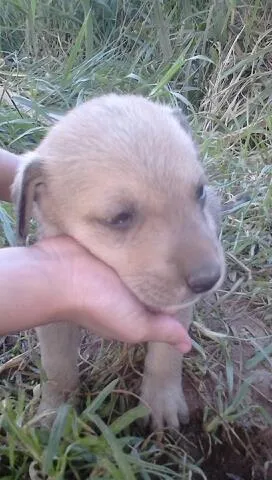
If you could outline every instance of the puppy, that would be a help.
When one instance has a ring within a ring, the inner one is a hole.
[[[27,153],[13,185],[13,194],[17,209],[17,235],[19,244],[25,244],[30,216],[34,216],[38,223],[39,239],[66,233],[115,270],[126,285],[150,311],[176,314],[187,329],[190,325],[193,305],[201,296],[218,288],[224,276],[224,254],[217,235],[220,222],[220,205],[214,193],[209,187],[185,118],[177,111],[139,96],[110,94],[89,101],[72,110],[55,125],[34,152]],[[142,388],[142,398],[151,407],[153,427],[160,428],[165,425],[177,428],[180,422],[188,422],[188,409],[181,384],[182,358],[178,351],[167,344],[152,343],[148,345]],[[80,338],[80,329],[70,324],[58,323],[38,328],[42,363],[47,379],[43,386],[40,411],[55,409],[76,391],[78,383],[77,356]]]

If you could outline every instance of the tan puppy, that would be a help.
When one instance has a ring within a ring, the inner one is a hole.
[[[188,328],[191,321],[192,305],[201,295],[217,288],[224,277],[224,256],[218,237],[218,223],[220,219],[220,206],[211,189],[206,186],[206,179],[184,117],[170,108],[147,100],[139,96],[111,94],[94,99],[74,109],[56,124],[34,152],[25,155],[25,163],[17,175],[13,189],[18,215],[18,242],[24,244],[28,231],[29,218],[32,214],[38,220],[40,238],[67,233],[116,271],[127,286],[152,311],[170,312],[180,316],[180,320]],[[168,344],[149,344],[142,387],[142,397],[152,408],[153,427],[161,427],[165,424],[176,427],[182,422],[188,422],[188,410],[181,383],[182,359],[180,354]],[[78,383],[77,356],[81,330],[69,324],[54,324],[37,329],[41,347],[42,364],[48,379],[43,387],[40,411],[57,407],[76,390]]]

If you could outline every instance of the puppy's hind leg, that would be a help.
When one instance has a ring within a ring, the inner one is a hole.
[[[57,323],[37,328],[37,332],[40,343],[42,370],[43,368],[45,375],[45,380],[42,386],[42,397],[38,412],[39,414],[49,410],[56,410],[63,402],[74,402],[78,384],[78,372],[77,361],[80,338],[80,328],[74,325],[67,323]],[[53,419],[51,414],[47,422],[46,418],[44,423],[49,423]]]

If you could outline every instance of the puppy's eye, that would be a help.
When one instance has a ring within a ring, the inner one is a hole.
[[[205,185],[202,184],[198,186],[196,192],[197,201],[199,202],[201,206],[204,206],[206,197],[206,189]]]
[[[126,211],[120,212],[119,214],[114,217],[109,219],[106,221],[107,225],[117,229],[128,229],[132,225],[134,218],[134,212],[128,210]]]

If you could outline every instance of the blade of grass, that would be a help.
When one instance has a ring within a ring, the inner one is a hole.
[[[50,433],[48,444],[44,452],[44,456],[42,464],[42,467],[44,474],[49,474],[53,464],[53,461],[56,456],[60,442],[66,426],[67,418],[70,412],[71,406],[67,404],[62,404],[59,408],[55,419],[52,427]]]
[[[118,378],[109,383],[110,384],[105,387],[86,409],[82,412],[81,417],[83,420],[90,417],[93,414],[97,411],[104,402],[106,398],[110,395],[116,386],[118,382]]]
[[[130,465],[128,461],[128,456],[124,454],[124,453],[119,447],[117,439],[109,428],[98,415],[94,414],[95,415],[91,415],[90,419],[99,429],[110,447],[115,460],[118,466],[122,472],[124,480],[137,480]]]

